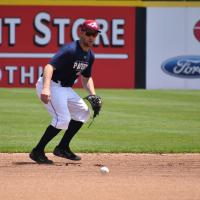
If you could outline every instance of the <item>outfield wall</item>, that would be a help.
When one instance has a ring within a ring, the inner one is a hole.
[[[147,8],[147,21],[146,44],[146,89],[200,89],[200,8]]]
[[[93,49],[95,53],[96,60],[94,66],[93,75],[96,88],[136,88],[159,89],[199,89],[200,85],[200,69],[199,38],[200,2],[150,2],[137,0],[133,1],[104,1],[99,0],[83,1],[65,1],[37,0],[28,2],[24,0],[5,0],[0,2],[0,87],[35,87],[36,80],[41,73],[45,65],[54,54],[64,43],[78,39],[77,28],[82,21],[87,18],[94,18],[99,22],[102,32],[97,38],[96,43]],[[80,80],[74,87],[81,87]]]
[[[64,44],[78,39],[78,26],[86,19],[96,19],[101,27],[101,34],[97,36],[95,45],[93,49],[94,50],[96,59],[93,74],[96,87],[107,88],[135,88],[134,74],[135,68],[135,8],[129,7],[97,7],[87,6],[83,7],[69,6],[0,6],[0,87],[34,87],[37,79],[45,65],[58,49]],[[80,87],[80,80],[76,86]]]

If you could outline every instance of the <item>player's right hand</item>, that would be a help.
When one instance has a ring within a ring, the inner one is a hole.
[[[48,89],[43,89],[41,93],[41,94],[40,98],[43,103],[48,104],[49,100],[50,102],[51,97],[50,90]]]

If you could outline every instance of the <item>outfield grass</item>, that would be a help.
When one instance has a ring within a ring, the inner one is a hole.
[[[99,90],[96,91],[102,97],[104,102],[102,111],[99,117],[97,117],[93,125],[87,129],[88,124],[85,125],[75,137],[71,145],[76,152],[147,152],[156,153],[179,152],[200,152],[200,91],[168,90]],[[29,152],[38,141],[51,119],[43,106],[38,99],[34,89],[10,89],[0,88],[0,152]],[[63,132],[49,143],[46,149],[50,153],[63,135]],[[82,96],[86,95],[85,91],[79,89],[77,92]]]

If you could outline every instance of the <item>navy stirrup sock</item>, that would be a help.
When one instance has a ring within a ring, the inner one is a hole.
[[[71,140],[74,136],[79,130],[82,127],[83,123],[83,122],[72,120],[71,120],[69,124],[68,128],[64,134],[64,135],[59,144],[57,147],[61,149],[65,149],[69,147],[69,144]]]
[[[44,133],[44,134],[35,148],[36,150],[40,151],[44,151],[45,147],[49,141],[51,141],[61,130],[62,129],[58,129],[54,127],[51,125],[49,125]]]

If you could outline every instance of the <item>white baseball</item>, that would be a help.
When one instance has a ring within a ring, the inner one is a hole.
[[[104,166],[100,168],[101,173],[104,174],[109,173],[109,171],[108,167]]]

